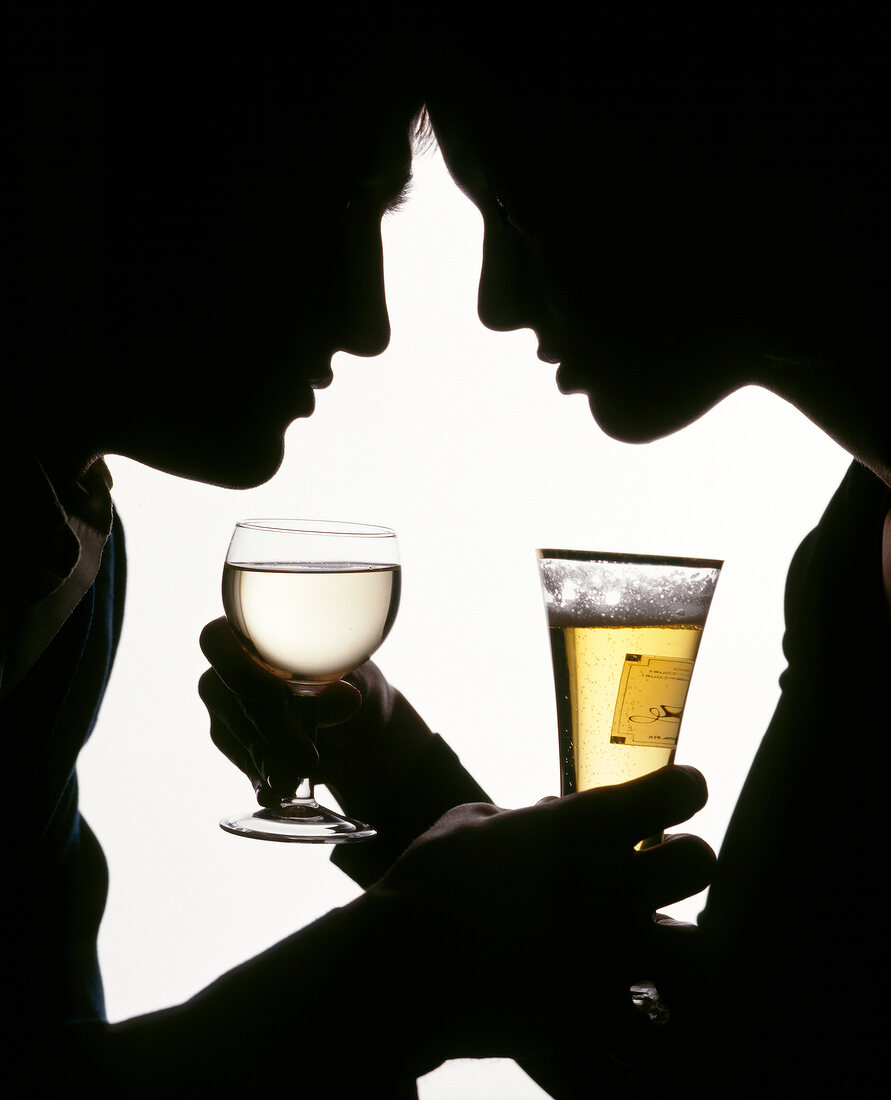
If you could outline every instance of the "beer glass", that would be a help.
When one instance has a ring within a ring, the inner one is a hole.
[[[673,762],[692,673],[710,604],[723,562],[715,560],[547,549],[536,552],[550,638],[556,694],[562,794],[631,780]]]
[[[549,631],[556,696],[562,794],[628,781],[673,763],[693,669],[705,622],[723,562],[719,560],[545,549],[537,551],[539,572]],[[631,1002],[655,1024],[667,1022],[669,1011],[653,981],[641,980],[630,987]],[[638,851],[661,842],[662,835],[643,839],[635,846]]]

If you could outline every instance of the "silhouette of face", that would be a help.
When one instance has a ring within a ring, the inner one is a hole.
[[[333,119],[325,135],[299,135],[255,149],[239,165],[226,164],[215,179],[213,161],[197,167],[183,189],[178,178],[172,204],[182,203],[172,224],[140,224],[122,239],[121,292],[115,313],[121,347],[119,360],[138,376],[152,404],[153,421],[142,411],[131,427],[130,451],[138,445],[146,461],[208,480],[251,484],[270,476],[279,464],[284,430],[294,419],[312,414],[314,389],[331,382],[330,358],[338,349],[360,356],[376,356],[388,345],[389,325],[384,294],[380,222],[386,208],[396,201],[410,174],[409,113],[382,106],[354,120],[332,149]],[[134,236],[149,231],[151,238],[133,249]],[[132,428],[145,429],[144,438],[136,438]]]
[[[80,91],[78,187],[89,198],[77,211],[91,255],[69,266],[71,284],[95,264],[101,280],[92,332],[79,317],[85,336],[64,341],[67,381],[59,391],[59,435],[76,428],[94,451],[123,454],[178,475],[236,487],[258,484],[271,476],[281,462],[284,431],[293,420],[313,412],[315,389],[331,382],[330,358],[338,349],[365,357],[380,354],[390,339],[382,272],[381,216],[399,196],[411,173],[410,125],[422,102],[389,77],[383,45],[377,57],[373,32],[332,17],[320,23],[261,12],[258,17],[183,9],[172,24],[136,6],[109,15],[101,40],[115,45],[96,62],[90,33],[72,48],[78,74],[88,73]],[[57,320],[66,304],[54,299],[46,312]],[[96,71],[103,75],[94,100],[91,82]],[[58,256],[75,254],[61,242]]]
[[[845,111],[833,115],[836,71],[794,29],[791,49],[778,43],[769,57],[758,22],[749,28],[760,54],[746,40],[732,56],[721,32],[697,38],[693,26],[670,16],[644,38],[642,24],[619,14],[602,35],[586,32],[576,47],[564,33],[555,52],[537,37],[535,55],[507,41],[490,55],[479,73],[469,61],[427,97],[433,128],[451,175],[481,211],[484,222],[484,251],[479,293],[479,318],[492,329],[532,328],[540,339],[539,357],[560,364],[556,379],[563,392],[586,392],[593,415],[608,434],[631,443],[655,439],[688,424],[732,390],[751,382],[774,386],[778,364],[788,371],[823,361],[844,345],[838,334],[867,329],[861,318],[870,292],[863,262],[852,265],[850,253],[864,240],[851,212],[874,210],[845,187],[858,176],[845,156]],[[813,53],[813,73],[794,69],[792,60]]]
[[[556,379],[562,392],[587,392],[593,415],[610,435],[630,442],[657,438],[688,423],[732,389],[754,378],[757,329],[748,287],[755,276],[753,260],[740,240],[741,225],[726,226],[726,194],[716,194],[715,172],[685,140],[679,124],[661,134],[646,113],[620,104],[603,105],[603,114],[569,134],[561,127],[529,126],[530,114],[505,126],[505,109],[467,111],[433,100],[430,117],[451,176],[479,208],[484,220],[484,251],[478,302],[480,319],[491,329],[533,328],[539,339],[539,358],[560,364]]]
[[[197,117],[172,150],[169,130],[145,148],[138,130],[137,163],[120,158],[115,167],[128,178],[116,180],[115,193],[121,202],[113,242],[120,277],[113,314],[120,361],[140,379],[140,400],[148,403],[128,425],[127,453],[178,473],[228,484],[253,484],[266,479],[279,465],[284,431],[291,422],[314,411],[313,390],[331,382],[330,358],[338,349],[360,356],[376,356],[388,345],[389,325],[384,295],[380,224],[383,213],[397,200],[410,175],[409,125],[415,108],[406,98],[392,102],[369,95],[344,119],[314,102],[312,123],[300,117],[303,103],[269,103],[259,96],[246,113],[243,88],[237,102],[215,100],[216,124],[208,130]]]

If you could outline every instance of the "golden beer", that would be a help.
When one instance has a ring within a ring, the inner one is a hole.
[[[561,757],[561,793],[631,780],[673,762],[692,669],[702,633],[701,625],[655,626],[609,628],[605,627],[552,628],[550,633],[557,691],[557,704]]]
[[[632,780],[673,762],[692,673],[712,595],[722,563],[709,560],[596,555],[580,551],[543,550],[539,552],[540,574],[548,619],[557,706],[562,794]]]

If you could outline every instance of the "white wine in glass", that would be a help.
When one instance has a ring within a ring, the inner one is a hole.
[[[389,633],[399,606],[401,574],[395,533],[389,528],[344,522],[291,519],[254,519],[236,523],[223,570],[222,594],[226,617],[246,652],[269,672],[285,681],[294,694],[310,699],[369,659]],[[310,778],[303,779],[291,798],[282,799],[279,805],[220,820],[221,828],[237,835],[268,840],[326,843],[341,843],[374,837],[374,828],[318,805]]]

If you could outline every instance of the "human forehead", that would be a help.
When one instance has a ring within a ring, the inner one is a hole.
[[[584,219],[603,216],[645,200],[649,203],[688,200],[705,188],[734,190],[752,171],[758,141],[771,148],[765,129],[747,130],[721,97],[694,80],[650,81],[624,85],[588,82],[528,91],[528,95],[505,96],[502,91],[478,95],[474,102],[461,93],[430,100],[430,116],[451,175],[469,196],[522,201],[527,219],[533,212],[554,222],[577,215]]]
[[[338,186],[336,175],[340,174],[340,186],[357,187],[389,199],[394,198],[403,191],[411,178],[412,156],[411,127],[415,112],[421,109],[413,104],[402,103],[397,105],[380,105],[377,109],[366,107],[361,111],[353,112],[344,126],[339,119],[332,127],[333,142],[328,145],[325,166],[334,186]]]
[[[534,206],[547,205],[557,196],[577,187],[588,170],[588,157],[575,157],[573,136],[560,134],[558,127],[548,125],[539,102],[536,106],[535,117],[517,101],[504,110],[481,101],[475,107],[465,102],[432,99],[428,105],[432,127],[446,164],[455,182],[472,199],[491,200],[522,196],[534,199]]]

